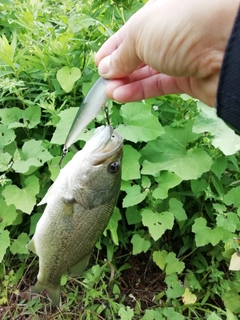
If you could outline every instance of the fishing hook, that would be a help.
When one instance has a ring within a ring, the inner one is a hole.
[[[68,147],[67,149],[64,145],[63,150],[63,152],[61,157],[59,161],[56,165],[52,165],[52,161],[51,160],[50,164],[52,167],[57,167],[57,166],[61,169],[62,162],[66,155],[68,151]]]

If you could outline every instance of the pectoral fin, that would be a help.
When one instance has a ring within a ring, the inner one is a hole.
[[[36,254],[36,251],[34,241],[32,238],[26,246],[27,249],[32,251],[32,252]]]
[[[91,254],[91,253],[87,255],[80,261],[75,265],[69,268],[69,272],[68,270],[69,275],[74,276],[80,276],[85,270],[86,269],[89,262],[89,261]]]

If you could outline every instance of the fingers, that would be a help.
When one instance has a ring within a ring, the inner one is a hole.
[[[111,81],[107,87],[106,92],[109,98],[116,100],[120,102],[131,102],[158,96],[175,93],[175,94],[184,92],[179,88],[176,78],[162,74],[155,74],[155,75],[129,83],[129,78],[125,78]]]

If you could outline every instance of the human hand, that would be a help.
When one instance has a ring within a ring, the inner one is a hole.
[[[123,102],[134,101],[157,96],[174,93],[186,93],[201,100],[211,106],[215,106],[217,89],[220,71],[225,50],[239,6],[240,0],[225,1],[219,0],[203,0],[199,1],[189,0],[150,0],[146,5],[133,15],[127,23],[115,34],[105,42],[96,55],[95,62],[98,67],[99,73],[103,78],[113,79],[107,87],[107,95],[111,98]]]

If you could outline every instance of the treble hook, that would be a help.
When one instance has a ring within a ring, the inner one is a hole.
[[[108,104],[106,103],[105,102],[104,109],[105,115],[106,117],[106,121],[108,125],[110,125],[110,121],[109,112]]]

